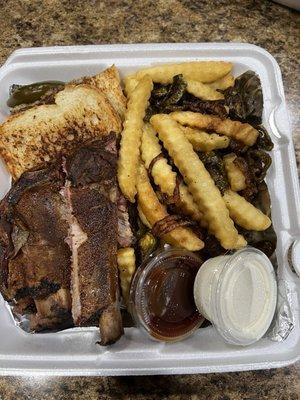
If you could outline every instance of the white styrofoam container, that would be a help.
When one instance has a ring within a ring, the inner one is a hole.
[[[226,60],[234,62],[234,74],[238,75],[249,69],[254,70],[260,77],[263,86],[264,102],[264,124],[271,134],[275,145],[272,154],[273,162],[267,177],[272,203],[272,218],[278,237],[278,244],[276,252],[279,278],[288,281],[293,293],[293,304],[295,319],[295,328],[285,342],[273,342],[265,338],[248,347],[237,347],[226,344],[212,326],[200,330],[186,341],[170,344],[151,341],[136,328],[128,328],[119,342],[109,347],[102,347],[95,344],[98,339],[98,332],[96,328],[76,328],[56,333],[28,334],[15,325],[8,307],[0,295],[0,374],[24,375],[29,374],[54,375],[113,375],[176,374],[233,371],[272,368],[288,365],[300,359],[300,279],[290,270],[287,260],[287,251],[293,241],[300,239],[300,205],[299,186],[294,153],[280,70],[274,58],[267,51],[253,45],[232,43],[196,43],[194,44],[150,44],[60,47],[22,49],[14,52],[0,70],[0,117],[2,121],[9,113],[6,102],[10,85],[14,83],[27,84],[37,81],[48,80],[58,80],[67,81],[81,76],[95,74],[112,64],[116,65],[124,75],[139,68],[153,64],[197,60]],[[0,164],[0,198],[6,193],[10,185],[10,180],[3,164]],[[299,260],[299,254],[294,254],[294,259]],[[293,246],[298,251],[300,246]]]

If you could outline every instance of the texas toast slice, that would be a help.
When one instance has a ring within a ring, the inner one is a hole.
[[[102,72],[94,76],[88,77],[83,77],[82,82],[96,87],[103,93],[104,93],[107,98],[115,110],[122,119],[123,120],[125,115],[126,107],[126,98],[123,93],[121,86],[120,76],[117,68],[113,65]]]
[[[111,132],[120,133],[122,128],[121,118],[113,108],[105,94],[95,87],[85,84],[69,85],[63,90],[57,93],[55,97],[55,104],[40,105],[11,116],[0,127],[0,153],[14,179],[18,178],[24,171],[43,166],[49,162],[53,162],[60,154],[69,154],[79,143],[104,136]]]

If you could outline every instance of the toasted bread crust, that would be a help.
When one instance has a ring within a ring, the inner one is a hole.
[[[83,78],[83,83],[89,84],[96,87],[103,92],[115,110],[122,119],[123,120],[125,115],[126,107],[126,98],[123,93],[121,86],[120,78],[118,70],[114,65],[101,72],[101,73],[91,77],[87,77]]]
[[[54,161],[60,154],[67,154],[79,143],[91,139],[98,138],[111,132],[120,133],[122,128],[122,121],[105,95],[100,90],[93,86],[85,84],[75,86],[69,85],[63,90],[57,93],[55,97],[55,104],[37,106],[9,117],[0,127],[0,153],[14,179],[18,178],[24,171],[43,166],[50,161]]]

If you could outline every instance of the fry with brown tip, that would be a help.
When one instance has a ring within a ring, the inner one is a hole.
[[[187,111],[177,111],[170,114],[172,118],[181,124],[202,129],[207,129],[215,131],[215,132],[235,139],[242,142],[248,146],[254,145],[257,139],[259,134],[257,130],[247,123],[242,123],[239,121],[235,121],[228,119],[223,120],[217,116],[209,115]]]
[[[150,183],[147,172],[143,164],[140,164],[138,172],[137,188],[138,204],[143,214],[152,227],[157,222],[168,216],[168,213],[164,205],[160,203]],[[191,251],[196,251],[201,249],[205,246],[201,239],[196,236],[189,228],[182,227],[178,227],[163,236],[163,240],[168,243],[175,246],[184,248]]]
[[[142,133],[143,121],[149,98],[153,87],[153,83],[150,77],[146,75],[140,81],[136,88],[132,92],[127,105],[127,109],[125,117],[124,128],[122,132],[118,163],[118,179],[120,188],[125,197],[132,202],[135,202],[137,173],[140,153],[140,146]]]
[[[197,155],[193,150],[192,146],[184,135],[178,123],[168,115],[162,114],[157,114],[152,117],[150,121],[154,128],[158,133],[165,146],[184,179],[195,201],[204,213],[207,224],[208,222],[209,231],[215,235],[225,249],[233,249],[238,247],[242,244],[246,245],[246,240],[239,240],[239,235],[230,216],[220,192],[215,185],[210,175]]]

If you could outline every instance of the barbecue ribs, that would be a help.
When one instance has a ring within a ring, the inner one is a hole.
[[[115,342],[122,334],[123,330],[119,305],[119,289],[117,264],[118,228],[118,214],[119,194],[116,178],[117,155],[115,134],[110,134],[100,139],[80,146],[76,151],[61,162],[45,169],[24,173],[14,185],[0,205],[0,288],[6,299],[17,302],[16,310],[19,314],[30,313],[30,329],[39,330],[66,327],[73,323],[78,326],[100,325],[101,343],[105,345]],[[132,238],[126,215],[126,208],[123,203],[123,243]]]

